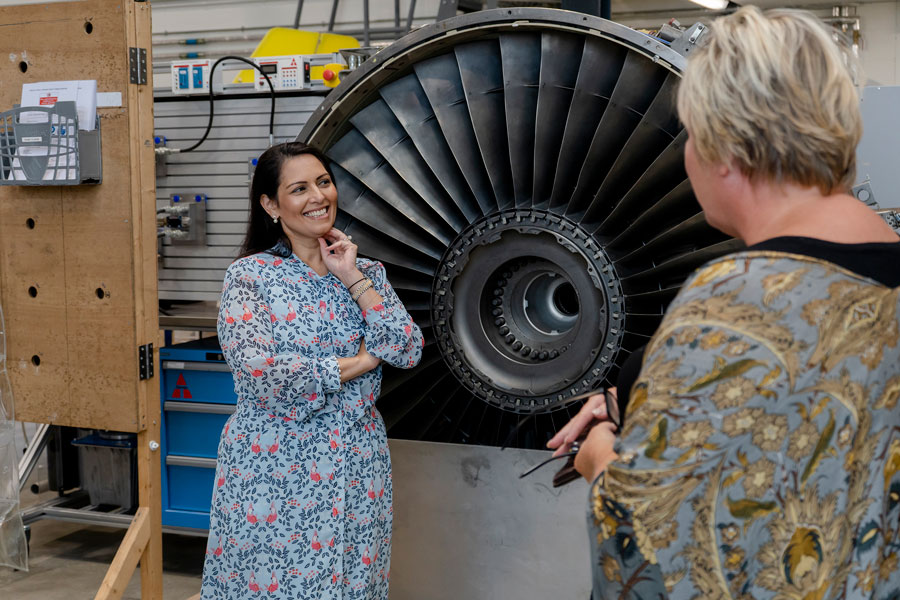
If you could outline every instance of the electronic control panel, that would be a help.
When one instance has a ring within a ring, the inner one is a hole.
[[[256,72],[255,87],[257,91],[265,91],[269,90],[264,74],[269,78],[275,90],[303,90],[311,87],[311,64],[309,58],[301,55],[291,55],[289,56],[261,57],[253,59],[261,69]]]
[[[181,95],[186,94],[208,93],[209,90],[210,60],[176,61],[171,65],[172,93]]]

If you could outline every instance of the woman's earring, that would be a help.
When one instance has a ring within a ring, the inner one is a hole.
[[[276,224],[278,223],[278,216],[274,216],[273,219],[273,223]]]

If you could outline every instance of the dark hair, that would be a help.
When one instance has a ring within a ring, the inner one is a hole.
[[[269,147],[259,158],[256,165],[250,189],[250,216],[246,235],[237,258],[242,258],[256,253],[269,251],[280,241],[286,246],[285,257],[290,255],[291,245],[280,224],[275,223],[262,206],[260,198],[264,195],[276,200],[283,165],[288,159],[303,155],[310,155],[318,159],[326,170],[334,186],[334,176],[327,157],[319,150],[302,142],[286,142]]]

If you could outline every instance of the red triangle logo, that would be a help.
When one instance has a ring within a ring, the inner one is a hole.
[[[192,399],[192,396],[189,390],[189,389],[186,388],[182,391],[184,392],[184,396],[182,396],[186,399]]]
[[[175,388],[172,395],[173,398],[181,398],[181,389],[177,388]]]
[[[180,373],[178,377],[176,385],[179,386],[185,386],[187,385],[185,379],[183,375],[183,373]]]
[[[296,59],[292,59],[291,66],[297,66]]]

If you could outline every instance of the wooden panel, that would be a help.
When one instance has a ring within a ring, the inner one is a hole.
[[[6,315],[10,370],[18,418],[28,421],[135,432],[147,427],[148,403],[158,405],[158,378],[143,382],[138,379],[137,345],[157,341],[154,187],[152,137],[152,89],[129,83],[128,47],[143,44],[149,51],[149,6],[136,12],[133,0],[88,0],[80,2],[0,7],[0,26],[13,60],[0,61],[0,107],[7,108],[20,101],[21,83],[73,79],[96,79],[99,92],[122,92],[123,107],[99,109],[104,183],[94,186],[58,187],[0,187],[0,296]],[[136,23],[142,18],[146,32],[138,37]],[[30,217],[36,221],[33,230],[25,224]],[[27,291],[32,285],[38,292],[33,298]]]
[[[137,511],[132,521],[94,600],[119,600],[122,596],[142,555],[146,548],[151,535],[151,525],[148,507],[141,507]]]

